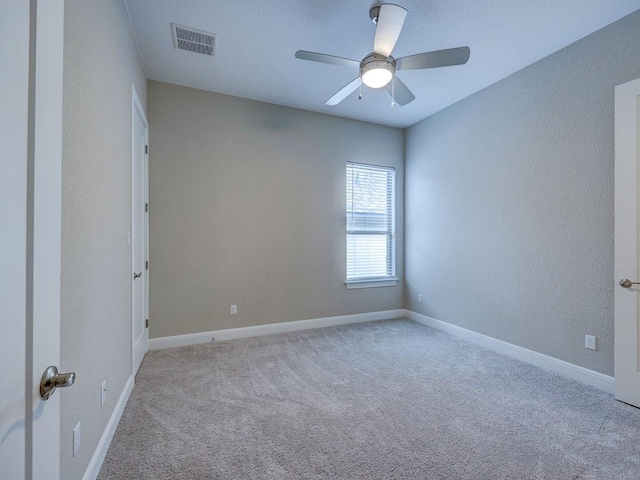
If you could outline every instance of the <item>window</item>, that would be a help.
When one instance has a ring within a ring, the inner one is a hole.
[[[346,168],[347,218],[346,226],[347,245],[346,285],[349,289],[379,286],[395,286],[398,280],[395,276],[395,172],[394,168],[354,163],[348,163]]]

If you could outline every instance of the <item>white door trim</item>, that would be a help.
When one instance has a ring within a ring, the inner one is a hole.
[[[615,217],[614,240],[614,272],[616,285],[614,294],[615,314],[615,397],[622,401],[640,406],[640,378],[638,374],[638,300],[639,290],[635,288],[623,289],[616,283],[623,279],[638,281],[638,210],[637,206],[638,174],[638,124],[640,88],[640,78],[616,87],[615,92]]]
[[[2,309],[0,320],[0,334],[3,343],[0,349],[0,364],[7,366],[3,375],[5,386],[0,397],[0,464],[3,475],[9,478],[26,478],[26,447],[27,428],[25,414],[28,410],[25,400],[27,391],[31,392],[31,372],[27,373],[26,349],[27,345],[25,327],[27,320],[26,279],[27,263],[27,173],[29,128],[31,112],[29,107],[30,73],[34,69],[33,56],[29,53],[30,35],[29,27],[34,10],[33,5],[28,2],[5,2],[0,21],[0,29],[7,38],[13,38],[12,48],[0,48],[0,71],[12,74],[0,76],[0,104],[2,108],[0,119],[0,226],[0,305]]]
[[[149,145],[148,130],[149,132],[149,124],[143,107],[140,101],[134,85],[132,83],[132,160],[131,164],[132,172],[132,187],[131,196],[132,200],[131,211],[131,254],[132,274],[135,270],[134,259],[134,241],[133,228],[134,210],[135,206],[133,202],[135,185],[134,159],[135,153],[135,144],[134,140],[136,119],[140,120],[144,126],[145,136],[145,145]],[[136,361],[135,342],[135,337],[134,286],[133,278],[132,277],[131,290],[131,304],[132,308],[131,325],[131,372],[134,378],[139,365]],[[143,162],[144,190],[143,195],[144,200],[148,205],[148,151],[144,153]],[[143,269],[144,289],[144,312],[145,318],[148,318],[149,289],[148,278],[148,271]],[[144,258],[148,260],[148,214],[145,214],[144,219],[143,236]],[[145,329],[146,343],[146,347],[145,354],[148,350],[148,329]]]

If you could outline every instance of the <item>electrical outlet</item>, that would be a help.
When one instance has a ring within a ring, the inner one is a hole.
[[[106,381],[105,379],[102,383],[101,388],[101,407],[105,405],[106,404],[107,394],[107,386]]]
[[[418,294],[418,303],[423,303],[423,296],[422,294]]]
[[[73,456],[75,457],[77,453],[79,450],[81,443],[81,423],[79,422],[73,430]]]
[[[597,350],[597,337],[589,335],[585,335],[585,348],[593,350]]]
[[[230,314],[232,315],[236,315],[237,313],[237,305],[231,305],[230,308]]]

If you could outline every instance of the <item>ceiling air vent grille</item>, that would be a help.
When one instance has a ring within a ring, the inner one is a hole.
[[[215,56],[215,49],[216,39],[215,34],[194,29],[175,24],[172,25],[174,44],[175,48],[210,56]]]

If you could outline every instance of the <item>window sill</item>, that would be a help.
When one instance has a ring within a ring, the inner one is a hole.
[[[357,289],[366,288],[383,287],[387,287],[396,286],[399,280],[396,278],[384,278],[382,279],[356,280],[344,282],[347,289]]]

